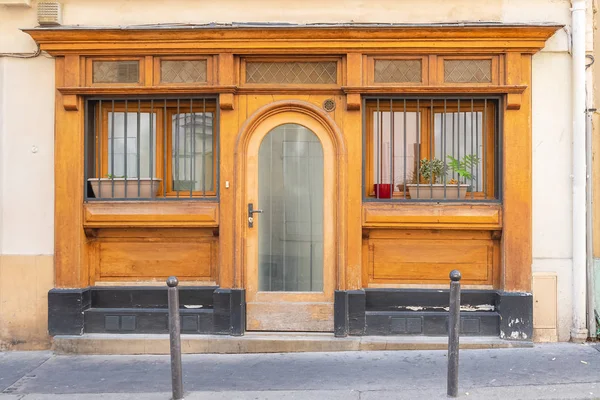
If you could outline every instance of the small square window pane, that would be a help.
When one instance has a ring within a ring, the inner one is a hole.
[[[214,191],[213,123],[213,112],[199,113],[184,113],[174,114],[172,120],[172,154],[173,166],[172,170],[173,190],[178,191]]]
[[[139,130],[138,126],[138,112],[128,112],[126,117],[124,112],[108,112],[108,173],[114,177],[141,178],[151,178],[156,177],[156,159],[154,155],[156,151],[156,114],[144,113],[139,113]],[[127,145],[127,158],[125,154],[125,141]],[[127,174],[124,170],[127,162]],[[152,125],[152,132],[149,126]]]
[[[140,79],[139,76],[139,61],[136,60],[132,61],[92,61],[92,83],[138,83]]]

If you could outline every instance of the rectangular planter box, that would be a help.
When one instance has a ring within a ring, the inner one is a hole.
[[[425,200],[430,199],[444,199],[453,200],[464,199],[469,185],[467,184],[459,184],[461,185],[454,184],[450,185],[446,183],[445,187],[444,184],[407,184],[411,199],[421,199]],[[418,194],[417,191],[417,185],[418,187]]]
[[[93,191],[96,198],[101,199],[124,198],[130,199],[143,198],[155,198],[161,183],[161,179],[151,178],[128,178],[91,178],[87,180],[91,185]],[[139,182],[139,195],[138,192],[138,180]],[[127,188],[124,186],[127,181]]]

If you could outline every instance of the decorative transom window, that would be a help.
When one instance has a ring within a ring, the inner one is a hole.
[[[166,59],[160,61],[160,83],[203,83],[207,82],[207,60],[172,60]]]
[[[422,61],[419,59],[378,59],[374,61],[374,81],[378,83],[422,83]]]
[[[247,61],[245,64],[246,78],[246,83],[257,84],[290,84],[307,85],[311,84],[315,85],[336,84],[338,80],[338,65],[337,61]]]
[[[498,130],[498,98],[394,98],[386,97],[367,99],[365,108],[364,159],[364,197],[368,199],[388,201],[392,200],[411,201],[494,201],[500,199],[500,136]]]
[[[152,200],[195,199],[214,199],[217,195],[218,128],[215,97],[154,99],[111,99],[99,98],[86,100],[85,173],[87,185],[86,200],[116,200],[139,199]]]
[[[123,84],[132,83],[138,83],[140,79],[139,70],[139,60],[111,61],[94,60],[92,63],[92,83],[97,84],[115,84],[119,83]]]
[[[444,81],[447,83],[492,83],[492,59],[458,59],[454,60],[450,59],[448,60],[444,60]]]

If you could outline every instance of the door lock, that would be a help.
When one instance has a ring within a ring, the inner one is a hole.
[[[260,209],[254,209],[253,203],[248,203],[248,227],[252,229],[254,220],[253,215],[255,213],[261,213],[264,211]]]

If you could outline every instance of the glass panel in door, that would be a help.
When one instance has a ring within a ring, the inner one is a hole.
[[[323,292],[323,224],[324,186],[323,149],[317,136],[310,130],[298,124],[284,124],[273,129],[264,138],[259,148],[258,205],[263,211],[259,218],[258,242],[259,256],[259,291],[286,292]]]

